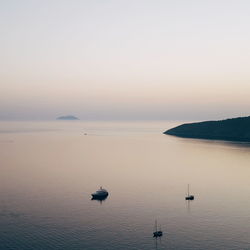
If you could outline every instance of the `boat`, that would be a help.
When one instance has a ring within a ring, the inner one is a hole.
[[[157,220],[155,220],[155,232],[153,232],[153,237],[161,237],[163,234],[164,233],[160,230],[162,229],[158,230],[157,227]]]
[[[100,188],[100,189],[96,191],[97,192],[90,194],[92,195],[92,199],[95,199],[104,200],[108,195],[109,194],[107,190],[106,190],[101,187]]]
[[[187,200],[194,200],[194,196],[189,194],[189,183],[188,186],[188,192],[186,197],[184,198]]]

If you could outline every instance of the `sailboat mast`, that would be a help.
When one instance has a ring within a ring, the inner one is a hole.
[[[157,220],[155,220],[155,230],[157,233]]]
[[[188,185],[188,197],[189,195],[189,183]]]

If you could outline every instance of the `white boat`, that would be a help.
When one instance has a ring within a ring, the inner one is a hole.
[[[91,194],[93,199],[103,199],[107,197],[108,195],[109,194],[107,190],[102,188],[101,186],[100,189],[96,191],[97,192]]]

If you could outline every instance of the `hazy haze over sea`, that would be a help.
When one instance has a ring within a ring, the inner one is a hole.
[[[99,1],[57,0],[50,1],[10,0],[0,2],[0,28],[3,34],[0,41],[0,101],[0,120],[13,119],[55,119],[58,115],[73,114],[82,119],[95,120],[163,120],[167,119],[178,120],[206,120],[249,115],[250,105],[249,99],[250,85],[249,63],[250,45],[250,0],[212,0],[208,1],[192,0],[118,0]]]
[[[166,122],[106,122],[59,121],[55,122],[0,122],[0,243],[1,249],[61,249],[90,249],[97,250],[130,249],[147,250],[156,249],[245,249],[250,247],[250,187],[249,183],[250,173],[250,144],[243,144],[184,139],[163,135],[162,132],[177,124]],[[90,200],[90,194],[98,189],[100,184],[110,192],[109,197],[101,203]],[[155,218],[161,224],[164,234],[161,240],[155,241],[152,236]],[[195,196],[195,200],[189,203],[184,200],[188,182],[191,186],[191,191]]]

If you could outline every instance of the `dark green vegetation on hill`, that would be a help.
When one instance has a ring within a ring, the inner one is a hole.
[[[209,139],[216,140],[239,141],[250,142],[250,116],[246,117],[242,117],[223,120],[217,121],[208,121],[193,123],[185,124],[175,127],[164,132],[164,134],[172,135],[182,137],[188,138]]]
[[[78,118],[72,115],[67,115],[65,116],[61,116],[56,119],[58,120],[80,120]]]

